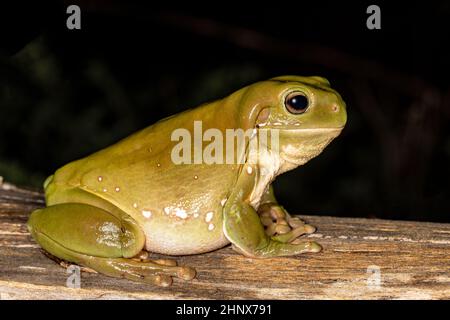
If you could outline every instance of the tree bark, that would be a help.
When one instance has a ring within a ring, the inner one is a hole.
[[[318,232],[307,237],[321,243],[324,249],[321,253],[271,259],[250,259],[235,252],[228,247],[206,254],[178,257],[174,257],[181,264],[193,266],[198,272],[197,278],[189,282],[176,279],[171,287],[164,288],[113,278],[90,272],[81,272],[81,289],[68,288],[66,282],[69,275],[66,270],[43,254],[28,232],[26,222],[32,209],[44,206],[42,192],[17,188],[4,182],[0,188],[0,299],[187,299],[450,299],[450,224],[329,217],[323,216],[302,216],[306,221],[318,227]]]

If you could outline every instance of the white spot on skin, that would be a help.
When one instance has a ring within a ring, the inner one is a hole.
[[[120,190],[119,186],[118,188],[117,186],[115,189],[116,192],[119,192]]]
[[[194,179],[197,180],[198,178],[197,174],[196,176],[195,174]]]
[[[137,203],[133,203],[133,207],[136,208],[138,207]]]
[[[116,247],[119,242],[120,244],[121,231],[119,227],[113,223],[111,222],[106,222],[100,226],[99,229],[99,235],[96,240],[98,243],[103,244],[107,246]]]
[[[200,215],[198,213],[194,213],[193,216],[195,218],[196,218]]]
[[[168,215],[170,212],[170,208],[168,207],[166,207],[163,209],[166,215]]]
[[[159,163],[157,163],[157,167],[161,167],[161,164]]]
[[[211,231],[214,229],[214,224],[210,223],[208,226],[208,230]]]
[[[294,123],[294,126],[299,126],[301,124],[299,123]]]
[[[206,213],[205,220],[207,223],[211,222],[213,217],[214,212],[211,211],[211,212]]]
[[[105,188],[103,188],[103,192],[107,192],[107,189]]]
[[[99,182],[102,182],[103,181],[103,177],[102,176],[98,176],[98,178],[97,178]]]
[[[283,124],[279,122],[274,122],[273,125],[277,126],[281,126]]]
[[[224,199],[222,199],[220,203],[222,207],[224,206],[227,200],[225,197]]]
[[[150,218],[152,214],[152,212],[148,210],[143,210],[142,213],[145,218]]]
[[[112,233],[119,232],[120,230],[120,228],[118,226],[111,222],[104,222],[99,228],[100,231],[103,232],[107,233],[108,232]]]
[[[247,172],[249,175],[252,174],[253,170],[251,166],[248,166],[247,168]]]
[[[176,208],[175,211],[175,215],[180,218],[185,219],[186,219],[188,215],[187,214],[185,210],[178,208]]]

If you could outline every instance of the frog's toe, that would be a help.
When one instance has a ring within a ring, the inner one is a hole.
[[[196,274],[195,269],[185,266],[177,266],[175,261],[166,259],[152,260],[138,261],[135,259],[110,259],[110,266],[114,269],[122,271],[122,276],[131,280],[155,284],[156,285],[165,287],[171,285],[173,281],[173,277],[177,277],[183,280],[192,280]]]
[[[305,225],[305,221],[304,221],[298,216],[289,216],[287,220],[288,224],[293,228],[299,227],[300,226]]]
[[[167,275],[165,275],[145,274],[145,272],[136,273],[132,272],[128,272],[123,275],[123,277],[129,280],[146,283],[162,287],[167,287],[172,285],[173,281],[172,277]]]
[[[177,264],[176,260],[168,259],[158,259],[154,260],[151,260],[155,263],[160,264],[158,265],[169,266],[177,266]]]
[[[322,246],[318,243],[314,241],[306,241],[298,239],[296,239],[290,244],[294,245],[299,246],[304,248],[304,252],[315,253],[322,251]]]
[[[315,232],[317,230],[316,227],[306,223],[297,216],[290,216],[287,220],[288,223],[290,227],[294,229],[298,229],[303,231],[299,236],[303,234],[311,234]]]
[[[313,233],[317,230],[314,226],[307,224],[297,216],[292,216],[287,213],[284,208],[278,205],[270,204],[265,204],[260,207],[258,211],[261,221],[265,229],[265,234],[281,242],[288,243],[305,234],[309,234]]]
[[[265,232],[268,236],[272,236],[278,234],[283,234],[287,233],[292,230],[287,221],[288,215],[287,213],[281,206],[272,204],[264,204],[258,209],[258,213],[260,217],[261,222],[265,228]]]
[[[277,204],[269,203],[268,203],[261,205],[258,209],[258,213],[261,218],[269,218],[274,221],[281,219],[286,219],[287,215],[287,213],[283,207]]]
[[[304,224],[296,227],[285,233],[272,236],[273,239],[284,243],[290,243],[292,242],[303,235],[308,234],[314,233],[316,229],[315,227],[308,224]]]
[[[177,276],[182,279],[185,280],[191,280],[194,278],[195,278],[196,273],[195,269],[185,266],[184,267],[180,267],[180,268],[177,273]]]
[[[143,251],[140,251],[137,255],[132,258],[133,260],[138,261],[145,261],[149,259],[149,252],[147,251],[141,250]]]
[[[171,276],[163,275],[156,275],[158,276],[154,276],[153,283],[159,286],[164,287],[172,286],[173,280]]]
[[[177,262],[173,260],[165,259],[159,259],[155,260],[152,260],[144,262],[137,268],[141,268],[145,277],[145,273],[156,274],[163,276],[177,277],[183,280],[191,280],[195,277],[196,273],[195,269],[187,266],[177,266]]]
[[[303,230],[304,234],[311,234],[315,232],[316,231],[316,227],[313,226],[308,224],[303,224],[305,225],[302,225],[296,228],[302,229],[300,230]]]
[[[152,262],[160,265],[167,266],[177,266],[177,264],[176,260],[170,259],[152,259],[150,258],[150,254],[148,251],[142,250],[141,252],[132,258],[134,261],[147,262]]]

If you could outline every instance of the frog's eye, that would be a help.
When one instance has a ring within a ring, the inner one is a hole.
[[[299,114],[304,113],[307,109],[309,105],[309,103],[308,99],[303,93],[299,92],[293,92],[286,97],[285,102],[285,106],[288,111],[293,114]]]

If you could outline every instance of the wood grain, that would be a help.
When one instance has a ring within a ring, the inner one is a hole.
[[[247,258],[236,253],[228,247],[206,254],[175,258],[182,264],[194,266],[199,274],[193,281],[187,282],[176,279],[171,287],[163,288],[108,277],[94,273],[82,272],[81,289],[73,289],[66,286],[67,274],[65,269],[45,256],[27,231],[26,222],[31,211],[44,205],[43,195],[38,191],[20,189],[4,182],[0,187],[0,299],[225,299],[450,299],[450,224],[309,216],[304,216],[305,220],[318,227],[318,233],[308,236],[322,243],[324,250],[320,253],[291,257],[261,260]]]

